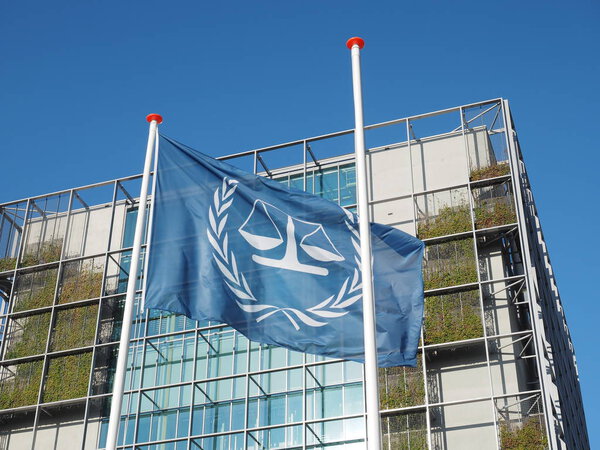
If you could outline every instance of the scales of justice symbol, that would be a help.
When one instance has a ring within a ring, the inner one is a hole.
[[[284,256],[278,259],[252,254],[252,260],[262,265],[322,276],[326,276],[329,272],[327,268],[300,262],[298,251],[300,250],[314,260],[322,263],[343,261],[345,259],[337,250],[321,224],[306,221],[295,218],[276,207],[261,200],[256,200],[249,215],[238,231],[251,246],[260,251],[268,251],[273,250],[285,244]]]

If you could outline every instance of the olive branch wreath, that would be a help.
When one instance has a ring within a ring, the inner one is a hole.
[[[213,196],[213,202],[209,209],[209,226],[207,230],[208,239],[213,249],[213,257],[228,287],[237,298],[236,303],[243,311],[258,314],[255,322],[260,322],[279,312],[283,313],[296,330],[300,329],[298,320],[311,327],[320,327],[328,324],[322,319],[329,319],[341,317],[349,313],[345,309],[359,300],[362,296],[362,283],[360,277],[360,254],[359,235],[354,226],[356,222],[356,216],[344,209],[347,217],[345,223],[351,234],[351,240],[356,253],[354,257],[356,265],[352,278],[346,278],[338,293],[327,298],[320,303],[303,311],[296,308],[286,307],[282,308],[274,305],[258,303],[258,299],[254,295],[243,273],[239,272],[235,256],[228,246],[228,233],[224,231],[228,216],[228,210],[232,205],[239,181],[225,177],[221,186],[216,189]]]

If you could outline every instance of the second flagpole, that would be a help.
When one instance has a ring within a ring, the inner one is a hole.
[[[360,51],[364,46],[364,40],[358,37],[353,37],[348,40],[346,44],[351,51],[353,88],[355,115],[355,156],[356,164],[358,208],[362,270],[363,302],[363,324],[365,355],[365,387],[367,422],[367,449],[372,450],[381,450],[381,431],[379,407],[376,336],[375,331],[375,312],[373,286],[371,239],[368,199],[366,160],[360,61]]]
[[[149,132],[138,209],[127,289],[122,323],[122,327],[115,375],[114,379],[108,430],[107,435],[106,450],[115,450],[117,444],[118,430],[120,421],[129,344],[131,324],[133,316],[135,294],[137,283],[137,276],[146,215],[147,194],[154,151],[157,140],[158,124],[162,123],[162,117],[157,114],[149,114],[146,119],[149,123]]]

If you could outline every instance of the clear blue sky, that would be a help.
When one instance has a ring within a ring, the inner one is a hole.
[[[353,127],[349,54],[343,42],[354,34],[367,40],[362,60],[366,122],[372,123],[501,96],[510,100],[577,354],[592,447],[600,446],[599,386],[595,381],[600,371],[597,342],[600,295],[597,286],[599,268],[598,222],[600,149],[598,144],[600,92],[600,3],[592,1],[417,2],[289,1],[145,1],[2,2],[0,9],[0,96],[1,202],[141,172],[147,129],[144,118],[150,111],[164,114],[163,132],[208,153],[219,155]]]

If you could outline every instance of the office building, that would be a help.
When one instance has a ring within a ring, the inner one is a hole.
[[[424,240],[425,320],[417,367],[380,369],[379,378],[383,441],[388,449],[589,448],[574,352],[507,100],[495,99],[366,127],[371,220],[395,226]],[[140,175],[0,204],[0,449],[96,449],[104,446],[109,406],[137,208]],[[181,316],[139,309],[139,291],[132,331],[119,441],[121,449],[364,449],[365,420],[362,366],[357,363],[330,359],[250,342],[236,331],[219,323],[193,321]],[[352,129],[223,157],[234,165],[273,178],[293,188],[306,190],[354,209],[356,198]]]

